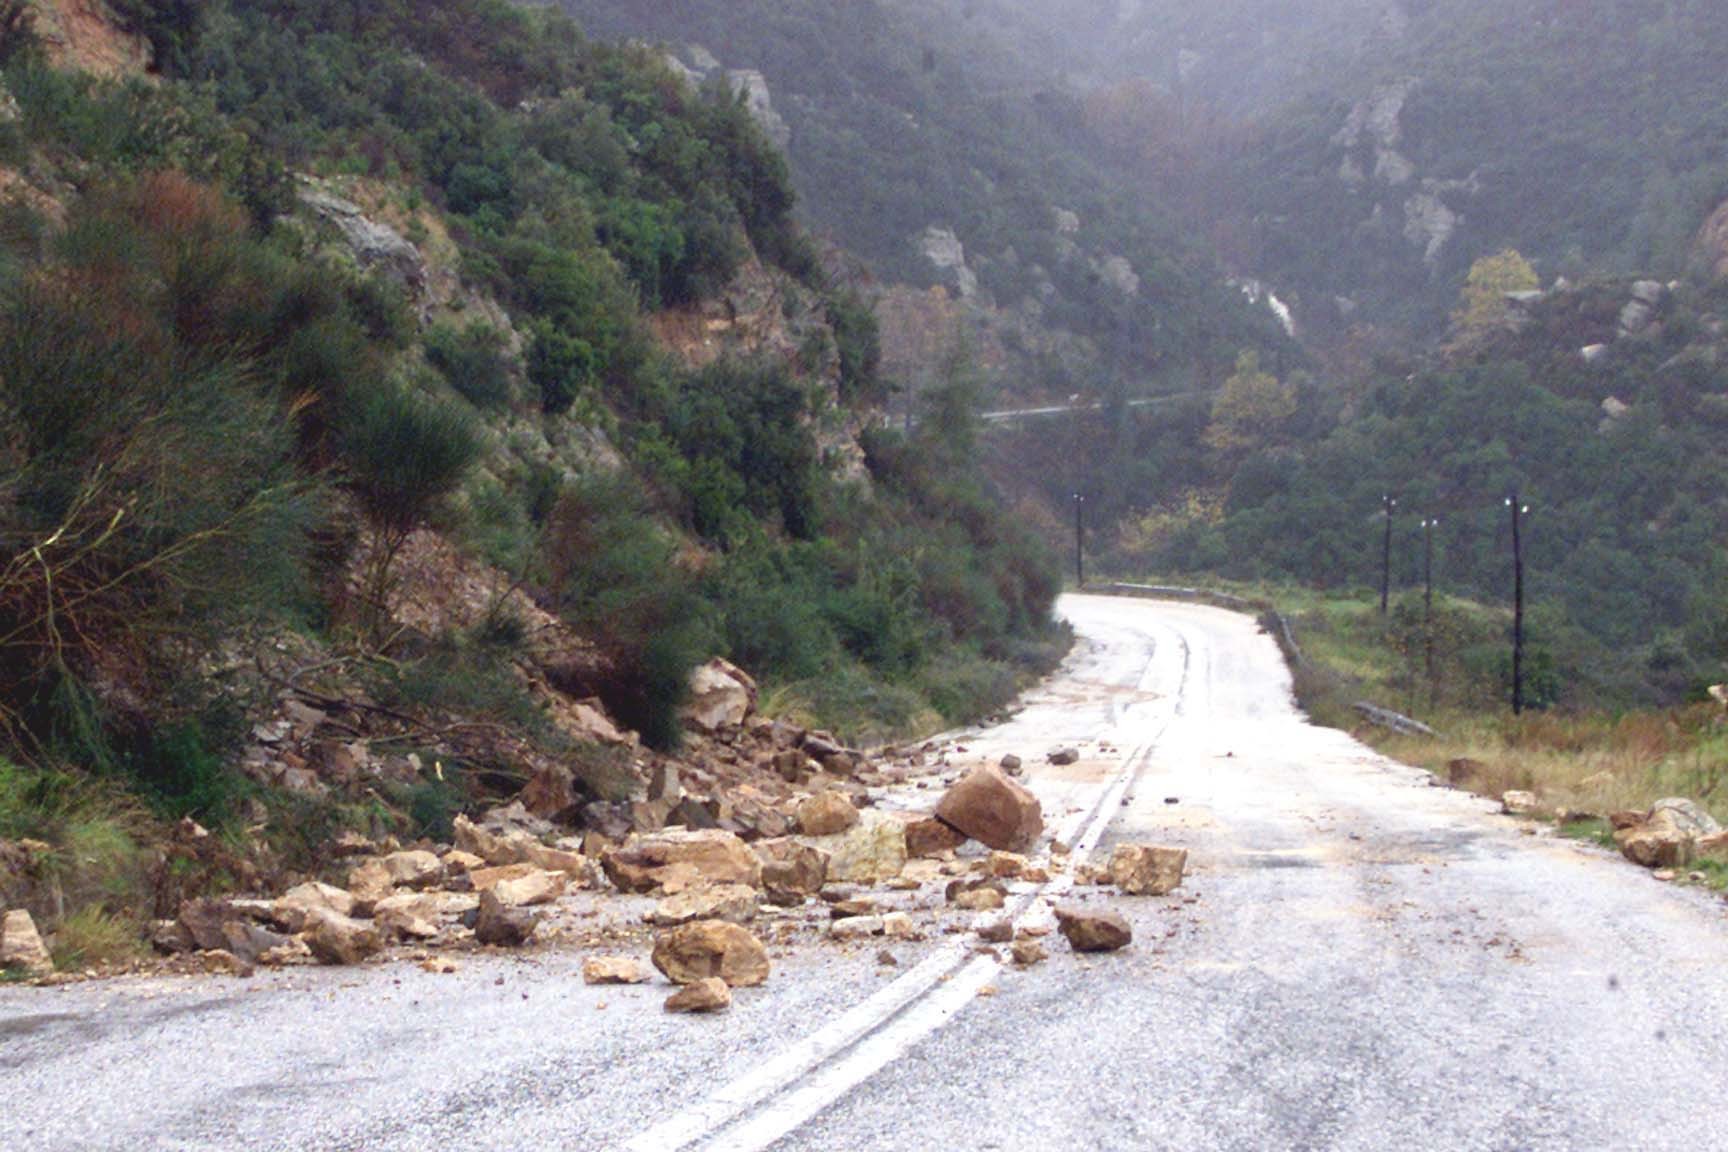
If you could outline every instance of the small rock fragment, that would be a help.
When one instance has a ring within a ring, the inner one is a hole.
[[[632,985],[646,983],[649,979],[649,974],[639,960],[632,957],[604,956],[590,956],[583,961],[583,981],[589,985]]]
[[[668,1013],[708,1013],[728,1009],[732,1002],[731,989],[725,981],[716,977],[702,979],[687,985],[676,992],[664,1002],[664,1008]]]
[[[1054,909],[1059,929],[1075,952],[1106,952],[1118,950],[1128,945],[1132,939],[1132,929],[1121,915],[1112,911],[1087,909],[1075,906],[1060,906]]]
[[[1077,763],[1080,757],[1077,749],[1069,747],[1055,750],[1048,754],[1047,759],[1050,764],[1057,766],[1069,766]]]
[[[492,890],[481,893],[477,919],[474,927],[475,937],[482,944],[503,947],[520,947],[530,940],[539,926],[540,916],[525,908],[512,906],[506,903]]]
[[[1042,944],[1036,939],[1027,938],[1014,941],[1010,949],[1013,962],[1017,965],[1024,967],[1031,966],[1041,962],[1047,958],[1047,952]]]

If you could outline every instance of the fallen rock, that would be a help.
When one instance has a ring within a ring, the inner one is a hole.
[[[412,892],[394,895],[378,903],[373,912],[374,923],[381,931],[398,938],[430,939],[438,935],[445,905],[438,895]]]
[[[1088,909],[1075,906],[1059,906],[1054,910],[1059,929],[1075,952],[1106,952],[1118,950],[1128,945],[1132,939],[1132,929],[1121,915],[1113,911]]]
[[[640,961],[632,957],[605,957],[593,956],[585,959],[583,965],[583,980],[590,985],[632,985],[646,983],[650,978],[647,971]]]
[[[331,912],[323,912],[314,919],[302,937],[315,959],[321,964],[342,966],[358,964],[382,950],[383,942],[380,932],[372,923]]]
[[[714,659],[693,671],[690,681],[690,698],[682,713],[688,726],[710,733],[742,727],[755,705],[756,689],[755,681],[740,669],[724,660]]]
[[[482,944],[503,947],[520,947],[530,940],[539,926],[540,918],[538,914],[521,907],[513,907],[503,902],[493,890],[481,894],[474,930],[476,939]]]
[[[721,886],[691,888],[661,900],[650,915],[651,924],[661,927],[671,927],[703,920],[720,920],[740,924],[753,920],[758,913],[757,890],[744,885],[719,885]]]
[[[919,938],[918,930],[911,916],[907,912],[897,911],[886,914],[882,918],[883,935],[893,939],[912,940]]]
[[[355,898],[344,889],[318,882],[307,882],[294,887],[277,899],[272,906],[272,921],[287,931],[297,933],[304,930],[314,917],[330,912],[343,916],[353,916],[355,909]]]
[[[833,920],[829,928],[829,933],[832,938],[839,940],[853,939],[883,935],[885,931],[883,917],[875,915],[862,915]]]
[[[980,887],[957,893],[952,901],[956,908],[967,911],[992,911],[1000,909],[1005,906],[1005,896],[999,889],[992,887]]]
[[[497,832],[476,824],[464,815],[457,815],[453,823],[454,841],[456,849],[480,858],[487,865],[496,867],[516,864],[528,860],[529,846],[539,842],[532,836],[518,828]]]
[[[1625,857],[1648,868],[1679,868],[1690,863],[1697,851],[1698,842],[1716,836],[1724,830],[1700,805],[1688,799],[1671,798],[1657,801],[1643,821],[1615,833],[1615,838]]]
[[[262,954],[287,944],[288,938],[262,928],[231,901],[211,899],[185,901],[180,907],[175,934],[183,944],[173,951],[228,951],[247,963],[255,963]],[[272,914],[272,905],[265,905],[265,914]]]
[[[349,870],[347,888],[354,901],[353,915],[368,915],[378,902],[393,894],[394,886],[390,871],[380,858],[369,858],[362,861]]]
[[[29,912],[23,909],[15,909],[5,913],[0,922],[0,971],[20,972],[33,977],[47,976],[54,972],[53,958],[40,936]]]
[[[1014,929],[1012,921],[1005,917],[988,917],[982,919],[974,926],[974,930],[980,939],[988,943],[1008,943],[1014,938]]]
[[[1187,857],[1186,849],[1140,844],[1122,844],[1115,847],[1109,862],[1109,874],[1112,883],[1125,894],[1158,896],[1167,895],[1181,885]]]
[[[778,839],[758,842],[754,847],[762,862],[762,886],[770,902],[782,906],[796,906],[820,892],[827,880],[829,857],[823,850],[792,839]]]
[[[1014,964],[1024,967],[1031,966],[1044,961],[1047,957],[1047,952],[1041,942],[1035,939],[1027,938],[1013,941],[1010,951]]]
[[[830,882],[879,884],[897,877],[905,867],[907,855],[904,823],[893,815],[872,810],[860,814],[859,823],[842,835],[822,838],[819,847],[829,854],[828,878]]]
[[[956,850],[966,842],[966,836],[942,821],[933,817],[924,817],[907,822],[904,832],[908,856],[914,858],[932,858],[944,856]]]
[[[256,967],[225,950],[211,950],[198,953],[198,958],[205,974],[214,975],[227,975],[239,978],[253,977]]]
[[[760,940],[740,926],[725,921],[699,921],[672,929],[657,938],[652,953],[652,962],[659,971],[674,983],[689,984],[717,976],[733,987],[758,985],[766,981],[770,972],[770,963],[766,949]]]
[[[1514,790],[1505,792],[1501,798],[1503,812],[1509,815],[1528,817],[1539,815],[1541,808],[1538,799],[1534,793]]]
[[[673,830],[634,838],[621,848],[606,853],[601,860],[609,881],[624,892],[651,892],[659,887],[670,893],[698,883],[717,884],[741,883],[756,887],[761,886],[761,860],[740,837],[722,830],[681,831]]]
[[[433,852],[422,850],[407,850],[393,853],[383,858],[382,863],[393,884],[400,887],[423,889],[434,885],[443,879],[445,869],[441,860]]]
[[[1062,748],[1048,753],[1047,762],[1056,766],[1069,766],[1078,762],[1080,755],[1076,748]]]
[[[1695,843],[1695,852],[1697,856],[1728,862],[1728,831],[1700,837]]]
[[[1015,879],[1023,877],[1031,868],[1030,862],[1024,855],[1000,851],[991,853],[987,860],[987,872],[994,877],[1004,879]]]
[[[935,811],[936,817],[968,837],[994,849],[1019,852],[1028,850],[1043,832],[1041,805],[1032,793],[991,766],[982,766],[972,770],[943,796]]]
[[[858,809],[848,797],[838,791],[827,790],[808,797],[799,803],[796,812],[797,826],[802,833],[809,836],[828,836],[843,833],[857,825],[860,819]]]
[[[998,765],[1004,773],[1010,776],[1020,776],[1023,772],[1023,762],[1020,756],[1011,753],[1003,756]]]
[[[508,907],[529,907],[551,903],[564,893],[568,882],[563,872],[552,872],[530,866],[531,870],[522,876],[496,881],[489,889],[490,894]]]
[[[732,993],[726,982],[719,978],[707,978],[690,984],[676,992],[664,1002],[664,1010],[674,1013],[703,1013],[719,1011],[729,1008],[732,1002]]]

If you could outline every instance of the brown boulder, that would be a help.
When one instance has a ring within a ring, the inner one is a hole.
[[[982,766],[972,770],[943,796],[935,811],[936,817],[970,838],[998,850],[1025,851],[1034,844],[1043,831],[1041,805],[1032,793],[992,766]]]
[[[762,861],[762,885],[770,901],[780,906],[795,906],[803,903],[806,898],[818,894],[826,881],[829,861],[828,854],[820,849],[788,838],[760,842],[754,846]]]
[[[407,850],[393,853],[383,858],[382,863],[392,883],[397,886],[421,889],[433,886],[443,879],[445,869],[441,860],[433,852],[422,850]]]
[[[717,976],[733,987],[758,985],[766,981],[771,970],[768,955],[763,943],[743,927],[723,921],[700,921],[672,929],[656,939],[651,960],[658,970],[674,983],[690,984]]]
[[[942,821],[933,817],[924,817],[907,822],[905,833],[908,856],[915,858],[933,858],[943,856],[954,851],[966,842],[966,836]]]
[[[325,912],[333,912],[339,915],[352,916],[355,909],[355,898],[345,890],[318,882],[307,882],[292,888],[272,904],[272,920],[289,932],[303,931],[312,919]]]
[[[705,1013],[719,1011],[729,1008],[732,1002],[732,993],[726,982],[718,978],[708,978],[690,984],[676,992],[664,1002],[664,1010],[674,1013]]]
[[[482,893],[474,929],[476,939],[483,944],[504,947],[520,947],[530,940],[539,926],[540,916],[524,908],[509,906],[492,891]]]
[[[838,791],[827,790],[808,797],[799,803],[796,814],[798,828],[804,835],[815,836],[838,835],[859,824],[858,809],[849,798]]]
[[[1120,914],[1106,910],[1096,910],[1072,906],[1065,906],[1054,909],[1059,929],[1075,952],[1106,952],[1118,950],[1128,945],[1132,939],[1132,929]]]
[[[327,965],[355,965],[382,950],[383,940],[377,928],[371,923],[330,912],[325,912],[317,916],[303,935],[304,941],[314,957],[321,963]]]
[[[745,842],[735,834],[720,830],[679,831],[674,830],[637,837],[621,848],[605,853],[602,862],[607,876],[616,887],[625,892],[650,892],[659,887],[671,892],[699,883],[718,884],[739,883],[757,887],[761,884],[761,861]]]
[[[1140,844],[1122,844],[1115,847],[1109,862],[1110,881],[1125,894],[1158,896],[1167,895],[1181,885],[1187,857],[1186,849]]]

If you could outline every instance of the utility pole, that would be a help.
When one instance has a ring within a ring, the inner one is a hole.
[[[1084,529],[1083,512],[1085,497],[1077,492],[1073,497],[1075,512],[1075,560],[1077,583],[1078,588],[1083,590],[1085,586],[1084,555]]]
[[[1384,528],[1382,559],[1382,573],[1380,601],[1380,614],[1384,616],[1388,614],[1389,602],[1393,515],[1397,502],[1395,498],[1388,494],[1383,496]]]
[[[1422,522],[1424,533],[1424,617],[1425,671],[1430,690],[1430,709],[1435,708],[1437,703],[1437,687],[1434,658],[1433,601],[1433,536],[1439,520],[1431,517]]]
[[[1515,595],[1513,645],[1513,689],[1512,704],[1514,715],[1521,715],[1523,708],[1524,606],[1524,569],[1522,549],[1522,518],[1529,510],[1515,491],[1505,502],[1511,508]]]

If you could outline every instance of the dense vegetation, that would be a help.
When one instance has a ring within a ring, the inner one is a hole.
[[[429,527],[473,564],[491,564],[593,646],[567,687],[597,694],[653,745],[674,746],[689,670],[708,655],[728,653],[763,678],[778,705],[862,738],[910,732],[993,709],[1062,645],[1047,616],[1058,581],[1042,552],[1007,520],[966,456],[967,420],[869,439],[864,475],[848,479],[819,445],[860,426],[885,393],[869,307],[828,277],[796,221],[788,168],[728,86],[692,89],[653,52],[588,40],[563,16],[485,0],[124,3],[117,10],[154,48],[158,77],[102,80],[54,69],[24,34],[2,69],[20,114],[0,128],[0,160],[28,191],[8,201],[0,239],[0,836],[38,835],[71,862],[82,838],[109,844],[85,854],[120,876],[152,818],[189,816],[224,829],[264,815],[288,842],[312,841],[340,815],[269,794],[233,763],[272,687],[251,673],[254,650],[299,652],[309,666],[346,668],[379,710],[488,719],[579,768],[617,766],[555,740],[519,675],[523,623],[491,615],[471,631],[428,634],[392,616],[409,542]],[[715,300],[745,271],[774,283],[797,355],[726,356],[696,371],[649,335],[653,311]],[[523,781],[505,740],[365,802],[368,821],[386,800],[406,833],[444,829],[464,787]],[[340,192],[417,243],[424,266],[366,257],[316,207]]]

